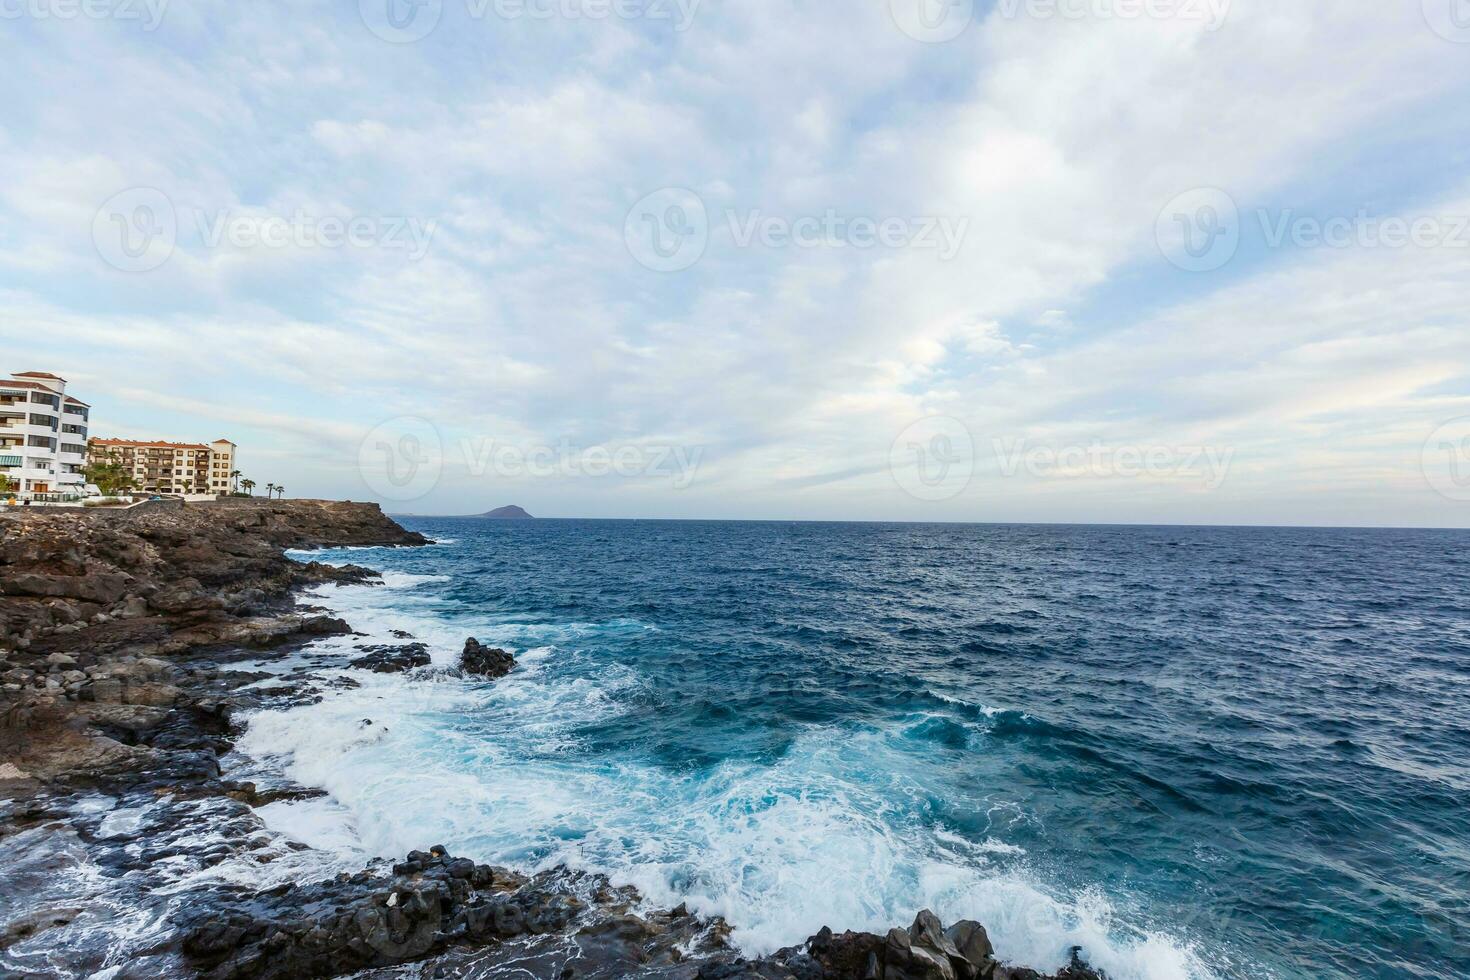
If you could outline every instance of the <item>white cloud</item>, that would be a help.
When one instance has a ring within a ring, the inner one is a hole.
[[[995,517],[994,499],[925,508],[899,493],[882,468],[893,435],[923,414],[956,414],[978,429],[1050,438],[1225,439],[1241,450],[1251,500],[1159,487],[1149,506],[1189,519],[1216,512],[1273,520],[1272,486],[1288,501],[1302,458],[1342,471],[1331,492],[1373,499],[1378,521],[1402,520],[1423,501],[1402,477],[1422,415],[1453,409],[1465,388],[1462,253],[1246,253],[1219,273],[1185,281],[1161,259],[1151,236],[1160,206],[1186,188],[1218,185],[1247,207],[1410,206],[1460,191],[1410,154],[1359,189],[1339,160],[1388,152],[1426,133],[1406,121],[1444,110],[1470,83],[1464,54],[1391,5],[1359,0],[1326,9],[1238,0],[1219,31],[1181,22],[988,19],[946,45],[921,45],[896,30],[883,7],[704,5],[687,33],[628,23],[450,22],[416,45],[389,45],[320,4],[214,5],[178,15],[151,38],[33,23],[3,42],[9,71],[34,77],[34,99],[0,117],[0,333],[28,364],[65,368],[118,395],[139,387],[110,380],[122,368],[166,378],[173,402],[145,402],[172,420],[216,404],[270,441],[284,482],[333,481],[351,469],[349,434],[400,411],[433,416],[447,431],[513,433],[516,439],[675,439],[707,448],[699,485],[674,501],[643,485],[616,495],[632,513],[699,506],[714,514]],[[376,249],[208,248],[186,235],[162,269],[134,276],[103,267],[89,234],[98,203],[136,184],[164,188],[182,213],[396,215],[436,224],[422,260]],[[794,218],[821,214],[967,221],[953,260],[925,250],[736,247],[724,226],[726,210]],[[703,260],[679,275],[640,268],[622,242],[626,208],[660,186],[692,187],[703,196],[714,228]],[[1087,517],[1097,491],[1050,485],[1014,516]],[[312,468],[280,433],[321,420],[339,464]],[[1356,427],[1372,450],[1308,456],[1317,439]],[[434,498],[445,511],[476,510],[468,482]],[[546,492],[603,513],[590,490],[557,486]],[[1385,473],[1400,487],[1382,504]]]

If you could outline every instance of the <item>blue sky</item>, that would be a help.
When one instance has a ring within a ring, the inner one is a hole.
[[[235,440],[247,475],[300,495],[378,499],[400,513],[466,513],[514,501],[549,516],[1470,525],[1470,25],[1468,0],[1161,0],[1141,16],[1132,0],[741,2],[701,0],[359,0],[232,3],[194,0],[0,0],[0,179],[0,370],[54,370],[93,406],[93,435]],[[1397,242],[1392,221],[1418,232]]]

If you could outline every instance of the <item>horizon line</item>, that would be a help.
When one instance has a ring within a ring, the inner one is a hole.
[[[1470,532],[1470,526],[1346,524],[1253,524],[1249,523],[1219,524],[1057,521],[1025,521],[857,519],[774,518],[666,517],[617,517],[533,516],[526,518],[491,518],[481,514],[430,514],[396,513],[384,510],[387,517],[400,518],[481,520],[497,524],[520,524],[541,521],[597,521],[620,522],[813,524],[933,525],[956,526],[1029,527],[1080,527],[1212,529],[1313,530],[1409,530]]]

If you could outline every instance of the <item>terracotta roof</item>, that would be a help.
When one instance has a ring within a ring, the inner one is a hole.
[[[0,386],[7,386],[42,390],[54,393],[54,391],[46,386],[35,382],[14,380],[8,380],[0,379]]]
[[[66,396],[65,401],[68,404],[74,404],[86,407],[92,407],[88,404],[70,396]]]
[[[90,440],[90,445],[96,445],[145,448],[189,449],[208,451],[209,447],[202,444],[176,443],[172,442],[120,439],[94,438]]]
[[[18,372],[13,376],[18,377],[43,378],[65,382],[65,379],[50,373],[42,372]]]

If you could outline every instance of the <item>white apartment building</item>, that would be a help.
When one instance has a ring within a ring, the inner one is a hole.
[[[9,478],[12,491],[23,493],[78,493],[85,481],[82,470],[86,463],[90,406],[66,394],[66,379],[45,372],[18,372],[0,380],[0,473]]]

